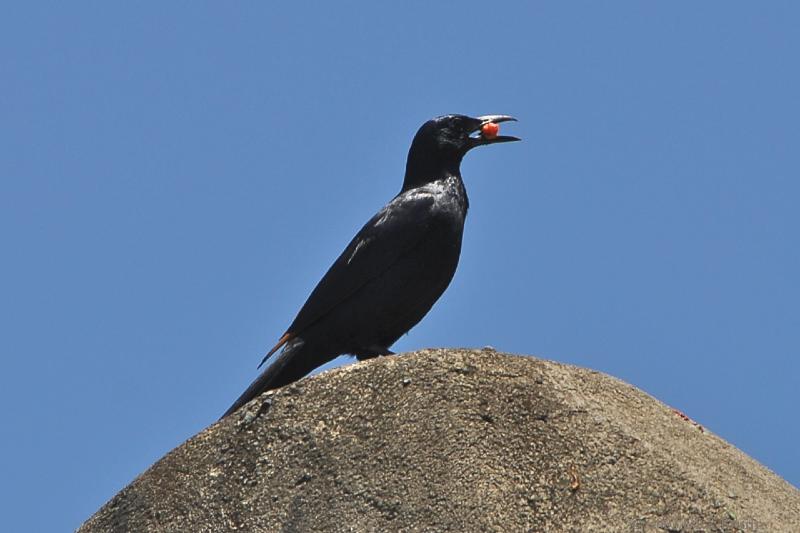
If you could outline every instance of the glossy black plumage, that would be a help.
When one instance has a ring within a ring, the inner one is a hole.
[[[279,347],[284,349],[228,410],[223,416],[230,414],[262,392],[291,383],[339,355],[352,354],[361,359],[388,354],[390,346],[424,317],[449,284],[458,264],[465,218],[469,203],[460,172],[460,162],[469,149],[485,144],[519,140],[515,137],[474,135],[484,124],[515,120],[509,116],[497,115],[474,118],[461,115],[448,115],[426,122],[416,134],[409,152],[402,191],[364,225],[323,277],[276,346],[264,357],[265,362]]]

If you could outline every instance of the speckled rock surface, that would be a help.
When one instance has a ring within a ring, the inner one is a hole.
[[[730,445],[634,387],[601,373],[528,357],[513,356],[488,350],[429,350],[368,361],[321,374],[262,397],[173,450],[113,498],[78,530],[82,532],[209,532],[232,531],[277,532],[335,531],[660,532],[800,532],[800,491]]]

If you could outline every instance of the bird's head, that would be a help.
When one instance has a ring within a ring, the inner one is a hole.
[[[475,117],[454,114],[441,116],[428,121],[422,125],[414,137],[408,156],[404,186],[404,190],[410,188],[419,186],[449,174],[460,175],[460,163],[466,153],[477,146],[521,140],[514,136],[497,135],[499,123],[517,120],[508,115],[490,115]]]

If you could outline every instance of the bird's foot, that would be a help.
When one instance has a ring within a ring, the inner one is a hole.
[[[379,356],[395,355],[395,353],[384,347],[370,346],[359,350],[353,353],[359,361],[370,359]]]

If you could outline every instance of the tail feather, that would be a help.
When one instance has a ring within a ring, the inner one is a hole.
[[[286,385],[301,378],[320,364],[318,357],[314,357],[306,342],[301,337],[295,337],[288,341],[282,351],[268,367],[255,379],[245,391],[221,417],[222,419],[236,411],[241,407],[264,392]]]
[[[282,336],[274,347],[264,356],[262,360],[259,364],[257,368],[259,368],[279,349],[292,339],[294,335],[288,332]]]

